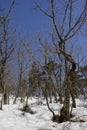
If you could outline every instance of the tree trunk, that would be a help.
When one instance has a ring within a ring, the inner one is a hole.
[[[15,98],[13,102],[13,104],[15,104],[19,94],[19,90],[20,88],[19,85],[16,93]]]
[[[65,121],[69,121],[70,119],[70,114],[71,114],[69,110],[70,106],[70,94],[71,94],[73,102],[73,104],[71,105],[76,106],[75,101],[74,94],[73,96],[73,91],[72,91],[74,86],[73,87],[73,83],[74,85],[72,75],[75,73],[76,65],[76,64],[72,57],[66,53],[65,48],[65,43],[61,43],[63,42],[59,43],[61,44],[62,48],[60,48],[61,55],[62,53],[65,58],[65,78],[66,84],[65,95],[65,99],[63,108],[61,109],[60,116],[60,120],[61,122]],[[72,64],[72,68],[69,70],[68,71],[67,62],[70,62]]]
[[[76,104],[75,97],[73,93],[74,92],[71,92],[72,102],[72,107],[75,108],[76,108]]]
[[[59,87],[59,101],[61,105],[63,102],[62,93],[62,89],[61,91],[62,87],[61,89]]]
[[[4,104],[8,104],[8,94],[5,92],[3,95],[3,102]]]
[[[62,94],[62,77],[61,79],[62,75],[62,66],[60,66],[60,81],[59,94],[59,100],[61,105],[63,103]],[[62,64],[62,61],[61,62]]]
[[[2,110],[2,99],[0,102],[0,110]]]
[[[50,108],[48,100],[48,96],[46,88],[42,90],[45,98],[46,100],[47,106],[49,110],[53,115],[53,119],[55,119],[55,115],[56,116],[53,110]]]

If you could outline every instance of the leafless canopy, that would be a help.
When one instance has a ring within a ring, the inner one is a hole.
[[[71,0],[67,0],[61,1],[59,0],[60,1],[50,0],[49,4],[50,2],[50,13],[49,13],[44,9],[41,7],[41,5],[34,0],[34,2],[37,8],[48,17],[52,19],[53,23],[55,29],[59,40],[63,40],[66,41],[74,36],[75,36],[75,35],[80,29],[86,21],[87,19],[87,0],[84,1],[83,6],[85,7],[83,7],[81,12],[80,15],[78,11],[78,16],[75,16],[76,10],[74,6],[76,2],[77,3],[79,2],[76,0],[77,1]],[[58,15],[62,14],[59,12],[58,11],[56,16],[56,10],[55,3],[58,4],[59,7],[61,3],[62,4],[63,1],[64,5],[65,6],[60,6],[62,7],[61,11],[63,15],[61,17],[61,24],[59,23],[57,19],[58,19]],[[59,13],[61,14],[58,14]]]

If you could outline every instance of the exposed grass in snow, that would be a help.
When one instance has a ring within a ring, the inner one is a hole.
[[[45,100],[44,103],[41,105],[37,105],[37,99],[33,98],[31,99],[29,99],[29,104],[31,107],[31,108],[35,113],[33,114],[27,113],[20,110],[23,106],[24,105],[20,103],[19,98],[17,102],[17,103],[13,105],[11,99],[11,104],[9,105],[3,105],[3,110],[0,110],[0,130],[87,130],[87,103],[85,99],[85,101],[80,99],[76,99],[77,104],[77,108],[74,108],[73,111],[73,115],[76,115],[71,119],[77,121],[75,122],[64,122],[59,124],[55,122],[52,122],[52,115],[45,104]],[[50,104],[51,108],[57,113],[55,114],[59,114],[60,108],[61,110],[61,105],[59,104],[54,103]],[[86,122],[79,122],[79,120],[83,120]]]

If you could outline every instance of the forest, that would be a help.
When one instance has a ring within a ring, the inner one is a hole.
[[[28,25],[29,21],[28,17],[19,23],[15,24],[17,19],[16,17],[22,18],[26,14],[23,9],[23,13],[24,14],[20,13],[21,16],[16,16],[18,12],[16,8],[20,9],[23,1],[11,0],[7,4],[1,0],[0,7],[0,119],[3,121],[0,124],[1,128],[0,130],[34,130],[86,130],[87,128],[87,80],[87,0],[43,0],[43,2],[40,0],[30,0],[25,2],[27,6],[27,8],[24,4],[24,9],[28,8],[28,3],[30,8],[29,13],[27,10],[27,16],[29,15],[31,22],[32,30],[30,26],[25,25],[24,31],[21,25],[21,30],[18,26],[23,22]],[[38,25],[41,21],[41,17],[43,22],[42,29],[38,28],[42,25]],[[18,122],[15,122],[12,117],[17,118]],[[8,120],[8,124],[4,126],[5,120]],[[32,19],[32,14],[36,18]],[[36,27],[39,30],[34,31]],[[21,123],[25,123],[23,126],[21,126]],[[29,33],[25,30],[29,29]],[[75,124],[78,126],[75,129]],[[34,120],[34,126],[32,125]],[[40,125],[38,124],[43,123]]]

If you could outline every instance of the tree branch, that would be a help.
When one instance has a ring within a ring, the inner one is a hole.
[[[49,14],[43,9],[41,7],[35,0],[33,0],[36,6],[42,13],[51,18],[53,17]]]

